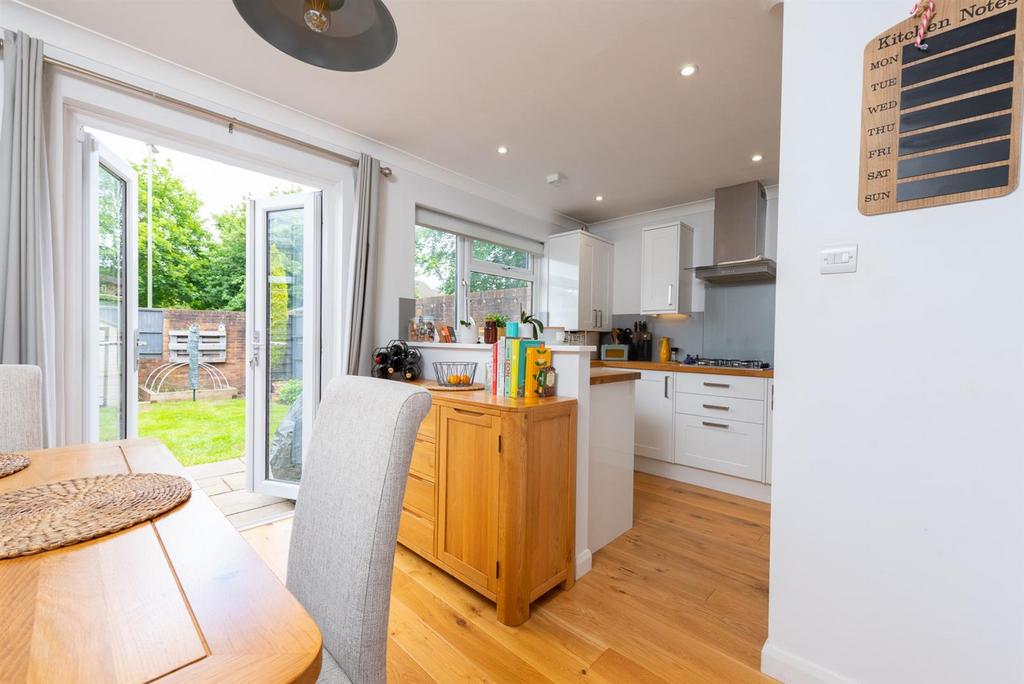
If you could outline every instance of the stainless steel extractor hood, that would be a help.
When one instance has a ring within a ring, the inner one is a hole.
[[[715,190],[714,229],[714,265],[694,268],[696,277],[711,283],[731,283],[775,280],[776,266],[774,261],[765,257],[766,192],[761,183],[758,180]]]

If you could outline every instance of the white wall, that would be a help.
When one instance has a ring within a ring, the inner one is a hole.
[[[1024,682],[1024,397],[1024,327],[1020,310],[1021,278],[1013,262],[1024,250],[1024,190],[1003,198],[875,217],[858,214],[857,193],[862,56],[867,40],[907,17],[907,2],[814,2],[786,2],[778,260],[772,528],[769,635],[762,662],[765,671],[787,682],[953,683],[958,682]],[[858,243],[861,261],[856,275],[819,276],[816,252],[824,246]]]
[[[544,242],[548,235],[579,226],[565,219],[559,223],[534,217],[400,167],[401,160],[391,163],[385,158],[381,161],[392,168],[393,176],[382,180],[379,212],[380,240],[377,286],[377,314],[376,327],[378,344],[383,344],[397,336],[399,330],[398,299],[414,297],[415,207],[421,205],[492,227]]]
[[[613,314],[637,314],[640,310],[641,234],[642,228],[680,221],[694,229],[694,266],[713,265],[714,203],[712,199],[673,206],[595,223],[588,226],[592,232],[615,243],[613,271],[614,275]],[[778,200],[778,186],[766,187],[768,199],[767,207],[765,256],[775,258],[776,252]],[[704,286],[703,281],[695,280],[695,299],[702,309]]]
[[[23,30],[45,42],[47,56],[291,136],[355,158],[361,152],[375,156],[395,171],[390,179],[382,179],[376,329],[380,343],[394,337],[398,329],[398,298],[413,296],[415,206],[419,204],[539,240],[552,233],[579,227],[576,223],[549,210],[399,150],[195,72],[65,22],[26,6],[0,0],[0,25],[12,31]],[[325,269],[343,267],[328,262]]]

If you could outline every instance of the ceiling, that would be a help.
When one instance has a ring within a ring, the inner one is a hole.
[[[260,39],[242,20],[228,0],[26,0],[28,4],[115,39],[354,131],[581,221],[590,222],[710,197],[716,187],[757,179],[769,184],[777,182],[781,89],[782,10],[760,0],[386,0],[398,26],[399,45],[392,59],[372,72],[332,73],[291,59]],[[698,74],[686,79],[678,71],[685,62],[699,65]],[[558,171],[567,177],[560,187],[549,186],[544,177]],[[497,154],[499,144],[508,146],[508,155]],[[750,160],[755,152],[765,157],[759,164]]]

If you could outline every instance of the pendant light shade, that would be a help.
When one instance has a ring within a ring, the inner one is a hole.
[[[302,61],[331,70],[352,72],[372,69],[386,62],[392,55],[397,45],[397,30],[392,16],[381,0],[233,0],[236,9],[249,26],[266,41],[283,52]]]

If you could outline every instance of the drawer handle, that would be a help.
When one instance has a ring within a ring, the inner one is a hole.
[[[704,387],[723,388],[729,388],[731,385],[727,383],[703,382]]]
[[[664,399],[670,399],[669,392],[669,377],[667,374],[664,378]]]
[[[465,409],[455,407],[457,408],[452,408],[457,413],[470,416],[481,417],[485,415],[484,413]]]
[[[702,425],[709,427],[713,427],[717,428],[728,429],[729,425],[721,423],[702,421]]]
[[[731,407],[725,406],[706,404],[702,404],[703,408],[706,409],[714,410],[729,411]]]

